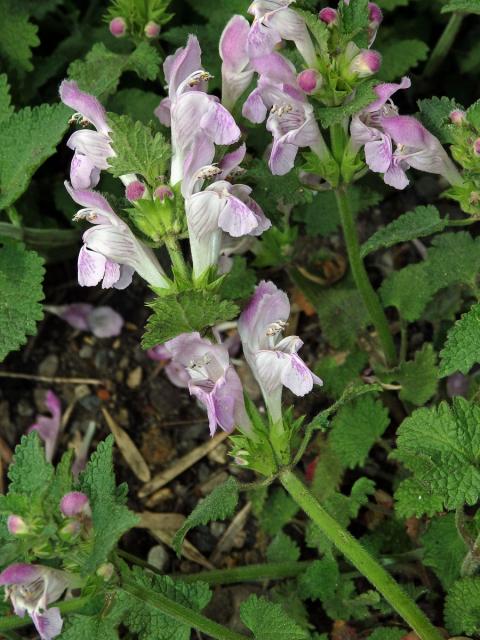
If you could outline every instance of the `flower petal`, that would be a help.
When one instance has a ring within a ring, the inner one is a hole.
[[[95,126],[98,131],[107,134],[110,130],[107,123],[106,114],[105,110],[97,98],[80,90],[76,81],[65,80],[61,83],[59,92],[62,102],[73,109],[78,112]]]
[[[57,607],[53,607],[40,614],[35,612],[31,614],[32,620],[40,636],[41,640],[51,640],[60,635],[63,625],[63,620],[60,613],[60,609]]]
[[[240,237],[248,234],[256,228],[258,223],[255,213],[244,203],[239,199],[231,195],[223,199],[224,203],[218,218],[218,226],[233,237]]]
[[[86,246],[82,246],[79,253],[78,262],[78,281],[80,286],[96,286],[104,276],[106,263],[106,258],[102,255],[93,251],[90,251]]]

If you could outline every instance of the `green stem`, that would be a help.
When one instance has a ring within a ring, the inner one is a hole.
[[[205,582],[210,585],[217,585],[272,580],[278,580],[286,578],[292,578],[302,574],[312,563],[312,561],[288,561],[274,563],[256,564],[233,568],[204,571],[194,574],[177,575],[178,580],[189,583],[199,581]]]
[[[396,350],[387,319],[378,297],[370,282],[361,256],[360,245],[354,220],[346,192],[345,185],[335,190],[336,198],[339,211],[352,274],[358,290],[368,311],[370,318],[376,329],[388,364],[393,366],[397,360]]]
[[[148,602],[150,605],[178,622],[188,625],[197,630],[209,635],[216,640],[247,640],[247,636],[232,631],[197,612],[174,601],[157,592],[152,592],[126,580],[122,586],[123,590],[130,595],[144,602]]]
[[[389,573],[368,553],[356,539],[333,518],[325,510],[302,482],[291,470],[284,470],[280,476],[281,482],[290,495],[312,520],[347,559],[364,575],[422,640],[442,640],[442,636],[435,628],[416,604],[402,589]]]
[[[11,238],[23,241],[32,248],[43,249],[60,247],[77,244],[81,236],[81,232],[73,229],[58,229],[54,228],[44,229],[40,229],[28,227],[18,227],[12,224],[4,222],[0,222],[0,236]]]
[[[60,609],[61,614],[73,613],[82,610],[91,600],[91,596],[85,596],[54,604]],[[3,632],[30,626],[32,623],[31,619],[27,616],[24,619],[17,616],[8,616],[6,617],[0,618],[0,634]]]
[[[177,238],[171,235],[166,235],[164,238],[165,245],[169,254],[172,263],[172,267],[175,274],[183,279],[189,280],[190,276],[188,268],[183,256],[181,248]]]
[[[453,12],[442,34],[433,50],[425,67],[424,72],[424,77],[432,77],[438,69],[450,50],[461,26],[465,14]]]

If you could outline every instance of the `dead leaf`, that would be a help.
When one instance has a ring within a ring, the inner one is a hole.
[[[134,474],[143,482],[148,482],[151,478],[151,474],[150,470],[142,456],[130,437],[115,421],[105,407],[102,407],[102,412],[106,422],[114,437],[116,443],[122,455]]]

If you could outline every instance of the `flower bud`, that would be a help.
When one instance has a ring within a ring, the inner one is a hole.
[[[378,72],[381,65],[381,55],[377,51],[364,49],[353,59],[350,65],[350,71],[360,78],[365,78]]]
[[[299,86],[305,93],[309,94],[313,93],[318,90],[321,86],[323,82],[323,78],[319,72],[313,69],[307,69],[300,73],[297,77],[297,81]]]
[[[63,514],[68,517],[72,517],[83,514],[90,514],[90,509],[89,500],[85,493],[74,491],[64,495],[60,503],[60,508]]]
[[[125,192],[125,196],[130,202],[134,202],[143,198],[146,189],[144,184],[137,180],[136,180],[129,183],[126,188]]]
[[[64,541],[69,542],[75,539],[80,533],[82,528],[80,522],[72,520],[66,524],[60,529],[58,533],[60,538]]]
[[[29,531],[29,527],[23,518],[17,515],[10,515],[7,520],[7,526],[8,530],[12,535],[21,536],[28,535]]]
[[[480,156],[480,138],[477,138],[474,143],[473,145],[473,149],[476,156]]]
[[[337,21],[338,13],[334,8],[330,7],[326,7],[321,9],[318,15],[319,19],[328,25],[335,23]]]
[[[103,578],[105,582],[107,582],[112,578],[114,571],[114,567],[112,563],[105,563],[101,565],[100,566],[96,572],[99,577]]]
[[[451,111],[449,115],[450,120],[453,124],[457,125],[461,125],[465,120],[466,119],[466,115],[464,111],[459,109],[454,109],[456,110]]]
[[[119,16],[112,19],[109,24],[109,28],[110,32],[114,37],[119,38],[125,36],[127,28],[126,22],[124,18]]]
[[[154,197],[161,201],[162,203],[168,197],[171,201],[174,197],[174,194],[172,190],[169,186],[163,185],[158,187],[157,187],[154,193]]]
[[[153,21],[149,21],[146,25],[144,29],[144,32],[147,37],[153,39],[153,38],[157,38],[159,34],[161,29],[160,25],[159,25]]]
[[[374,27],[378,28],[381,23],[383,19],[383,14],[380,8],[377,4],[373,2],[368,2],[369,19],[369,23],[370,27],[374,28]]]

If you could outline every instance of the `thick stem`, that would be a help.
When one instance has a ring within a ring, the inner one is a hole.
[[[137,584],[125,581],[122,586],[123,590],[130,595],[143,601],[148,603],[166,615],[179,622],[190,626],[195,629],[204,633],[216,640],[247,640],[247,636],[232,631],[204,616],[203,615],[167,598],[161,594],[139,587]]]
[[[167,249],[172,263],[172,267],[176,275],[188,280],[190,276],[179,242],[174,236],[166,235],[164,239],[165,245]]]
[[[450,50],[461,26],[465,14],[454,12],[451,17],[431,54],[427,64],[424,70],[424,77],[430,77],[434,75]]]
[[[291,470],[284,470],[280,476],[283,486],[297,503],[337,548],[371,583],[383,596],[396,611],[417,634],[421,640],[442,640],[442,636],[430,622],[412,599],[407,595],[393,578],[361,545],[356,539],[333,518],[326,511],[315,498],[308,489],[294,474]]]
[[[355,283],[369,314],[371,320],[377,331],[387,363],[392,366],[396,363],[397,356],[395,347],[387,319],[378,297],[370,282],[361,256],[360,245],[354,220],[346,193],[345,187],[340,187],[335,192],[346,244],[351,269]]]

